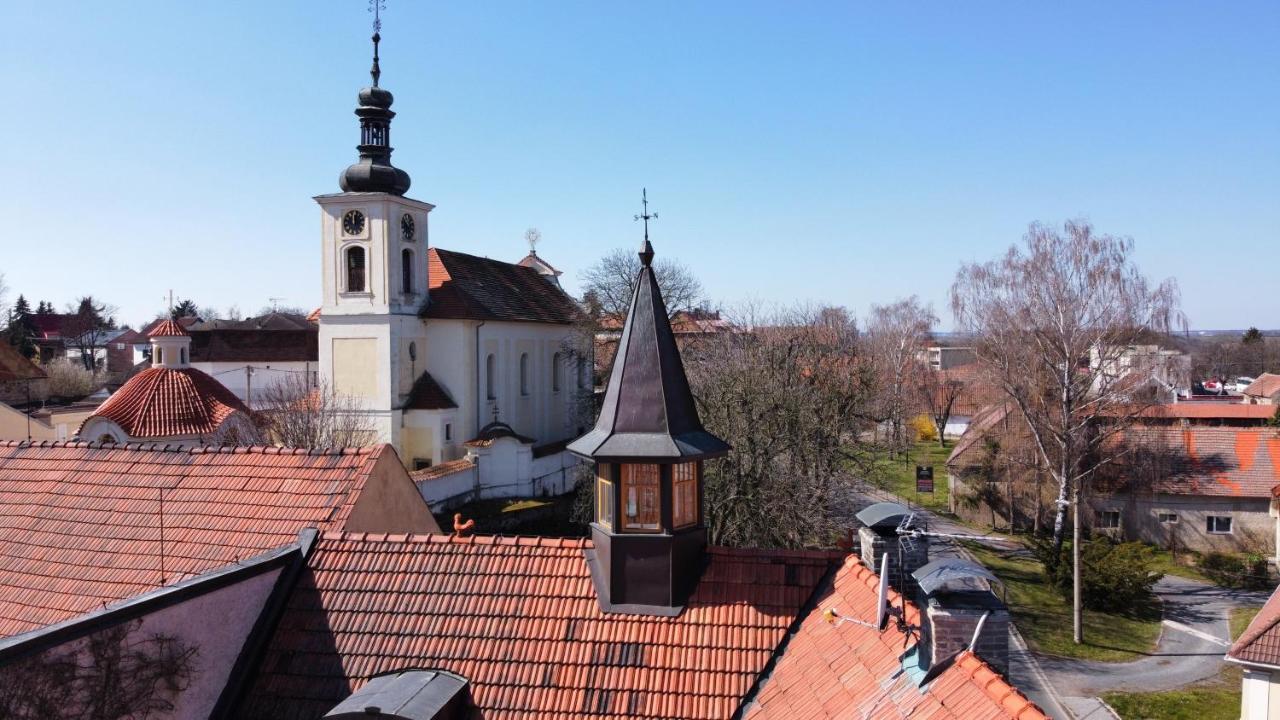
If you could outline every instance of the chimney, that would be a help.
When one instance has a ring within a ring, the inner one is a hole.
[[[916,597],[919,588],[912,574],[929,562],[929,541],[927,537],[915,537],[900,535],[897,529],[913,515],[910,510],[898,503],[884,502],[871,505],[857,513],[855,517],[863,526],[858,530],[860,555],[864,565],[879,573],[879,558],[888,553],[888,573],[890,586],[908,598]]]
[[[915,571],[914,578],[919,588],[918,602],[923,620],[921,645],[924,649],[923,663],[927,668],[946,661],[967,647],[999,673],[1007,676],[1009,665],[1009,614],[1005,605],[992,589],[999,580],[984,567],[972,561],[958,558],[944,558],[933,561]],[[974,646],[969,648],[980,622],[983,626]]]

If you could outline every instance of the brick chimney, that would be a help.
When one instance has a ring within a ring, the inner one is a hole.
[[[929,538],[902,536],[897,532],[904,520],[913,513],[899,503],[885,502],[871,505],[856,514],[857,520],[863,524],[858,533],[859,554],[864,564],[878,574],[880,567],[880,558],[887,554],[889,585],[910,599],[917,596],[919,587],[912,574],[929,562]]]
[[[921,644],[925,651],[923,661],[927,668],[945,661],[972,643],[978,624],[982,621],[982,630],[972,650],[999,673],[1007,675],[1009,664],[1009,613],[1005,605],[992,589],[998,581],[987,569],[971,561],[955,558],[945,558],[929,563],[915,572],[915,580],[919,588],[918,603],[922,611],[923,624]]]

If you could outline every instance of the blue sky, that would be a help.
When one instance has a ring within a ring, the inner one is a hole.
[[[1029,221],[1087,217],[1102,231],[1134,237],[1140,266],[1153,278],[1177,277],[1192,327],[1280,327],[1275,259],[1280,223],[1280,2],[1256,3],[432,3],[391,0],[384,16],[383,85],[395,92],[394,160],[414,178],[410,196],[433,203],[431,240],[441,247],[514,260],[523,255],[525,227],[542,229],[542,252],[576,289],[577,272],[611,248],[636,245],[640,229],[632,221],[643,185],[661,218],[652,229],[657,252],[679,258],[701,277],[711,298],[729,306],[746,299],[840,303],[861,314],[872,304],[915,293],[934,303],[947,325],[946,292],[960,262],[989,259],[1020,238]],[[119,306],[122,321],[138,322],[162,309],[168,288],[201,304],[255,311],[276,296],[289,305],[315,307],[319,298],[319,211],[310,197],[337,190],[337,174],[356,157],[355,94],[368,81],[370,16],[364,2],[36,3],[0,0],[7,31],[0,64],[8,111],[0,114],[6,161],[0,177],[0,210],[6,234],[0,267],[12,292],[62,305],[87,291]]]

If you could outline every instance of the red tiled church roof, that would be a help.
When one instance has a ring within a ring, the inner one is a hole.
[[[891,681],[891,676],[902,669],[899,658],[908,642],[893,622],[884,632],[851,622],[831,624],[822,615],[828,607],[850,618],[872,621],[878,593],[878,577],[851,555],[835,577],[830,591],[823,594],[790,641],[769,677],[763,683],[754,705],[746,713],[747,720],[783,720],[793,718],[891,718],[916,717],[934,720],[1046,720],[1043,713],[975,655],[968,651],[920,692],[906,673]],[[905,615],[909,625],[920,626],[921,618],[917,607],[907,603]],[[890,591],[891,603],[900,606],[898,594]]]
[[[1227,658],[1246,663],[1253,663],[1276,667],[1280,667],[1280,587],[1271,596],[1227,653]]]
[[[116,423],[132,438],[156,438],[213,434],[223,422],[235,412],[242,412],[247,416],[250,411],[237,396],[219,382],[202,371],[192,368],[172,368],[151,367],[138,373],[107,399],[86,422],[96,417],[104,417]]]
[[[479,716],[486,720],[608,718],[728,718],[735,712],[808,598],[830,568],[830,553],[709,548],[709,565],[684,611],[677,618],[607,614],[600,610],[584,556],[588,540],[570,539],[325,534],[321,537],[265,653],[241,717],[314,720],[378,673],[408,667],[445,669],[469,679]]]
[[[190,335],[180,324],[172,319],[167,318],[158,322],[146,333],[147,337],[182,337]]]
[[[533,268],[431,247],[428,251],[429,296],[422,316],[426,318],[485,320],[569,324],[576,321],[578,309],[573,300],[554,283],[548,281]]]
[[[161,585],[161,493],[163,489],[164,584],[294,542],[302,527],[342,528],[377,461],[389,446],[330,452],[261,448],[167,450],[88,443],[0,443],[0,638],[59,622]]]

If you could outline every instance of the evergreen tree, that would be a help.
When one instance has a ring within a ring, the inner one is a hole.
[[[38,304],[35,314],[41,316],[49,315],[55,313],[52,306],[48,301],[41,300]]]
[[[28,302],[23,295],[19,295],[11,311],[10,322],[7,333],[9,344],[28,359],[33,358],[38,351],[34,341],[37,331],[32,319],[31,309]]]
[[[195,303],[189,299],[184,299],[173,307],[171,311],[171,317],[175,320],[186,317],[199,318],[199,312]]]

